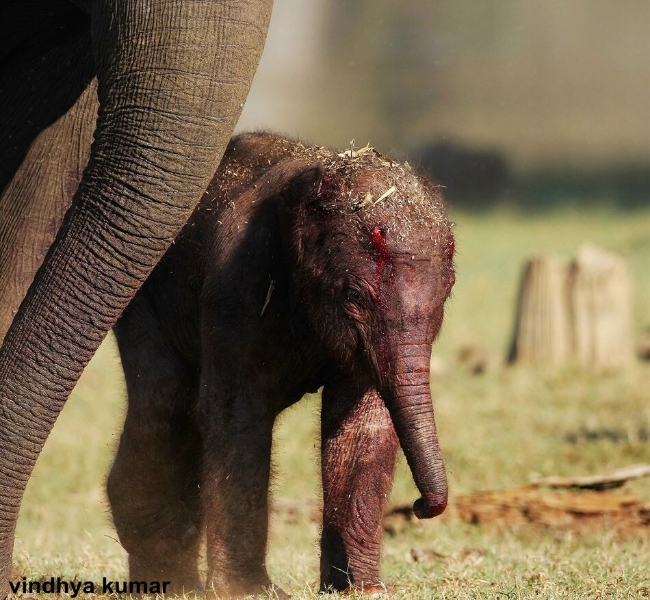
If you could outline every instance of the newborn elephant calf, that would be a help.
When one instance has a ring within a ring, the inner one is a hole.
[[[176,590],[199,589],[197,559],[202,528],[207,531],[208,588],[225,597],[255,593],[271,587],[265,566],[268,514],[267,503],[273,423],[280,411],[322,386],[322,476],[324,505],[321,547],[321,590],[380,589],[381,520],[399,440],[422,497],[413,505],[417,517],[428,518],[443,512],[447,501],[447,483],[436,432],[429,387],[430,347],[441,326],[444,304],[454,282],[453,239],[438,189],[372,149],[338,154],[265,134],[250,134],[235,138],[197,210],[115,327],[128,387],[128,413],[117,456],[108,480],[108,492],[120,540],[129,554],[130,580],[170,580]]]

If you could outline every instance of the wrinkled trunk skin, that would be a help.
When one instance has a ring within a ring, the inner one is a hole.
[[[60,231],[5,338],[0,354],[0,598],[7,594],[15,525],[23,492],[40,451],[59,412],[85,366],[108,331],[184,223],[214,173],[238,117],[261,53],[271,10],[271,1],[225,2],[194,0],[123,1],[95,0],[91,9],[92,35],[100,105],[97,126],[89,163]]]
[[[429,365],[431,344],[427,343],[415,344],[393,343],[390,358],[382,362],[383,384],[380,393],[388,408],[399,440],[417,487],[422,496],[414,505],[414,513],[420,519],[436,517],[446,509],[448,495],[448,488],[445,468],[439,444],[430,392]]]

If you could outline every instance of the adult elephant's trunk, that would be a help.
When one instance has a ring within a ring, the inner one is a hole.
[[[96,131],[89,162],[66,219],[0,348],[0,599],[7,590],[15,524],[22,494],[37,457],[62,406],[86,363],[189,216],[215,171],[239,115],[262,50],[273,0],[150,0],[92,0],[91,5],[92,35],[100,105]]]
[[[402,448],[412,473],[416,485],[422,496],[414,505],[414,513],[419,519],[430,518],[441,514],[447,506],[448,491],[445,467],[439,444],[430,392],[429,368],[430,344],[420,345],[402,345],[397,347],[388,367],[384,371],[389,377],[382,377],[383,382],[381,394],[389,410]]]

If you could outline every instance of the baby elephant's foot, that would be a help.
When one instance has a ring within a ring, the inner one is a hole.
[[[129,577],[130,581],[158,582],[160,587],[168,594],[182,595],[190,593],[201,594],[204,589],[204,585],[199,576],[194,557],[187,561],[180,560],[167,562],[157,561],[152,561],[151,557],[144,557],[129,555]]]
[[[359,585],[353,585],[340,592],[343,595],[360,594],[372,598],[387,598],[390,594],[390,592],[384,584],[380,583],[364,583]]]
[[[217,590],[214,585],[207,588],[204,596],[204,600],[217,600],[234,599],[252,596],[260,599],[269,600],[288,600],[292,597],[276,584],[269,584],[250,586],[244,586],[230,587],[226,590],[222,589]]]
[[[269,585],[264,591],[267,595],[270,600],[288,600],[292,597],[281,588],[274,584]]]
[[[288,600],[292,597],[279,586],[274,584],[267,590],[268,595],[271,600],[275,600],[277,597],[277,600]]]

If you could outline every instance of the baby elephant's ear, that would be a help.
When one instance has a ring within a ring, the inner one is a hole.
[[[284,184],[280,192],[280,196],[285,209],[290,209],[294,208],[298,205],[303,205],[316,198],[323,175],[323,168],[320,164],[308,163],[298,160],[285,161],[289,164],[279,165],[284,171],[283,176]]]
[[[287,208],[305,203],[307,200],[315,198],[323,175],[323,168],[321,164],[313,161],[307,161],[303,159],[290,158],[280,162],[270,168],[256,180],[254,185],[247,192],[257,200],[274,197],[280,199],[280,207]]]
[[[323,166],[319,163],[309,162],[299,159],[289,159],[275,166],[277,181],[276,188],[279,199],[278,207],[281,221],[283,228],[295,226],[296,221],[302,220],[301,216],[309,205],[317,201],[324,174]]]
[[[288,255],[292,257],[292,262],[300,262],[305,246],[309,244],[310,235],[314,233],[315,220],[306,217],[311,211],[307,209],[319,200],[319,192],[322,185],[324,170],[321,163],[308,163],[298,160],[288,160],[282,166],[284,183],[279,194],[278,212],[281,236]]]

